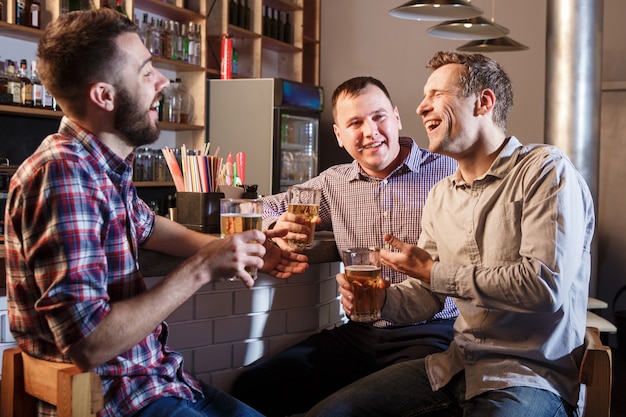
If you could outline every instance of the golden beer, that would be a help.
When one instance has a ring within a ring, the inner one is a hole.
[[[316,223],[318,222],[319,204],[288,204],[288,212],[295,214],[309,223],[310,232],[306,240],[299,240],[289,239],[288,244],[293,247],[304,248],[310,248],[313,244]]]
[[[262,231],[262,216],[263,204],[261,199],[238,199],[226,198],[220,200],[220,230],[222,238],[232,234],[239,233],[254,229]],[[246,267],[246,271],[256,280],[256,267]],[[233,281],[238,278],[233,277],[228,280]]]
[[[378,292],[381,291],[381,267],[374,265],[352,265],[344,267],[347,280],[351,285],[354,296],[353,302],[354,304],[353,314],[350,316],[353,321],[367,322],[374,321],[381,318],[381,307],[379,304]]]

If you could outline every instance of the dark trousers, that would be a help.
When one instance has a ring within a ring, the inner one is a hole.
[[[235,383],[232,395],[269,417],[282,416],[305,412],[318,402],[339,389],[363,377],[395,363],[423,357],[447,349],[453,337],[453,320],[438,320],[424,324],[381,329],[370,325],[350,321],[344,325],[318,333],[283,351],[246,369]]]

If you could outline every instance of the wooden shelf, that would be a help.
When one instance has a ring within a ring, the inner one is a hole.
[[[0,36],[4,36],[16,39],[33,42],[38,42],[43,32],[41,29],[37,29],[20,25],[12,24],[6,22],[0,21]]]
[[[11,114],[23,116],[42,118],[60,119],[64,115],[63,112],[40,108],[35,108],[25,107],[6,105],[0,105],[0,113],[5,114]]]
[[[173,187],[175,186],[173,182],[167,182],[147,181],[144,181],[140,182],[133,182],[136,188],[147,188],[166,187]]]
[[[206,13],[200,13],[173,5],[165,2],[162,0],[135,0],[135,9],[139,9],[148,12],[162,16],[166,16],[174,20],[187,22],[191,21],[197,23],[204,21],[206,18]]]

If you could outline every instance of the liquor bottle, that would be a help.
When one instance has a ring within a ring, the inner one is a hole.
[[[280,41],[284,41],[284,27],[280,11],[277,12],[276,25],[276,39]]]
[[[194,24],[195,32],[195,37],[196,41],[194,45],[195,47],[195,53],[194,51],[195,60],[194,64],[197,65],[201,66],[203,65],[202,60],[202,43],[201,38],[202,40],[201,26],[198,24]]]
[[[23,58],[20,62],[20,66],[18,75],[22,83],[21,94],[21,105],[25,107],[33,107],[34,103],[33,98],[33,85],[31,80],[28,75],[27,60]]]
[[[237,23],[237,15],[238,7],[237,0],[230,0],[229,2],[228,17],[228,23],[234,25],[238,24]]]
[[[21,81],[17,76],[15,72],[15,63],[11,60],[7,60],[7,72],[6,72],[8,80],[8,93],[12,95],[12,99],[10,104],[15,105],[21,105],[21,89],[22,85]]]
[[[33,107],[42,108],[43,106],[44,87],[42,85],[38,75],[37,64],[37,60],[31,60],[31,71],[30,76],[32,84]]]
[[[160,47],[161,43],[161,39],[158,24],[154,17],[152,17],[150,27],[150,40],[151,42],[148,48],[151,53],[156,56],[161,56],[161,51]]]
[[[187,41],[188,45],[187,50],[188,48],[187,62],[191,64],[196,64],[196,58],[195,54],[196,52],[196,48],[195,44],[197,40],[196,41],[194,23],[189,21],[187,31]]]
[[[26,0],[16,0],[15,7],[16,5],[15,18],[15,23],[18,25],[26,26],[28,25],[27,20],[27,15]]]
[[[180,22],[176,21],[173,23],[174,27],[173,31],[174,35],[174,49],[172,59],[177,60],[184,60],[184,41],[181,27]]]
[[[115,10],[120,13],[127,17],[129,17],[128,16],[123,6],[123,0],[117,0],[117,4],[116,5]]]
[[[7,73],[5,70],[5,62],[0,60],[0,104],[4,104],[8,105],[12,104],[13,98],[12,93],[9,93],[9,89],[8,82],[9,82]]]
[[[181,51],[178,59],[184,62],[188,62],[189,56],[189,37],[187,31],[187,26],[181,23],[180,28],[180,39],[179,41],[181,45]]]
[[[275,38],[273,39],[278,39],[278,22],[277,15],[278,11],[275,9],[272,10],[272,15],[270,23],[271,23],[270,30],[270,37]]]
[[[244,28],[248,30],[251,30],[251,10],[248,3],[248,0],[245,0],[244,9]]]
[[[235,47],[233,45],[232,54],[232,66],[231,71],[232,69],[232,75],[237,75],[238,73],[238,65],[239,61],[237,52]]]
[[[180,122],[188,124],[193,123],[194,119],[194,100],[192,95],[187,91],[182,82],[180,78],[176,78],[177,87],[177,91],[180,96],[181,100],[180,111]]]
[[[41,27],[40,16],[41,18],[41,5],[40,0],[31,0],[30,3],[30,7],[29,11],[30,15],[30,26],[34,28],[40,29]]]
[[[283,28],[283,40],[285,43],[292,44],[293,42],[293,31],[292,26],[290,22],[290,15],[289,13],[285,13],[285,22]]]
[[[265,5],[263,7],[262,29],[262,35],[265,36],[269,36],[270,30],[270,18],[268,14],[269,12],[269,7]]]
[[[244,28],[245,26],[245,10],[243,0],[238,0],[237,11],[237,21],[236,25],[239,27]]]

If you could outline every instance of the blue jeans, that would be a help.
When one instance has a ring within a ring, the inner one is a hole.
[[[264,416],[238,400],[223,392],[207,385],[203,384],[204,398],[195,402],[172,397],[161,397],[132,415],[132,417],[262,417]]]
[[[527,387],[514,387],[491,391],[468,400],[464,400],[465,388],[465,379],[463,373],[457,375],[442,389],[436,392],[432,391],[425,369],[425,359],[419,359],[396,364],[363,378],[328,397],[319,403],[307,413],[306,417],[339,417],[343,416],[358,417],[407,417],[418,416],[441,417],[578,417],[577,411],[558,396],[545,390]]]
[[[269,417],[285,416],[305,412],[327,396],[348,385],[368,375],[395,363],[416,359],[447,349],[453,337],[453,320],[439,320],[418,325],[380,329],[367,324],[350,321],[344,325],[317,333],[298,343],[250,367],[239,377],[234,386],[232,395]]]

